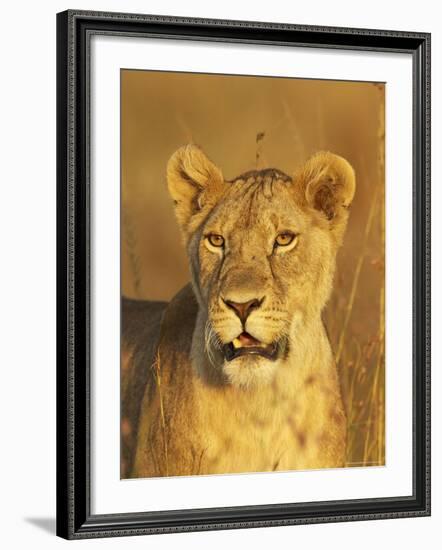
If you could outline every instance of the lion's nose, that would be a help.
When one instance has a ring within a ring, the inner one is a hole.
[[[244,325],[248,317],[253,310],[259,308],[263,302],[263,298],[261,299],[253,299],[246,302],[241,303],[232,301],[231,300],[227,300],[223,298],[223,300],[227,307],[228,307],[234,311]]]

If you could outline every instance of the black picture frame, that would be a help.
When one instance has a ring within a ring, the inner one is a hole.
[[[57,488],[57,535],[68,539],[285,525],[423,516],[430,515],[430,35],[426,33],[308,26],[254,22],[215,20],[69,10],[57,15]],[[89,41],[93,34],[166,37],[181,40],[199,40],[405,53],[411,54],[413,61],[413,377],[413,496],[288,504],[242,506],[238,507],[92,515],[90,509],[90,253],[89,106]]]

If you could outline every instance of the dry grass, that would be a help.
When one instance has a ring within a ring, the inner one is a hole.
[[[161,364],[159,352],[157,352],[155,360],[152,366],[152,369],[158,390],[159,405],[160,409],[161,426],[163,441],[164,460],[165,468],[165,475],[169,477],[168,456],[167,431],[167,426],[164,407],[164,401],[162,389],[161,378]]]
[[[336,350],[335,356],[341,377],[343,396],[347,413],[348,435],[347,466],[385,465],[385,283],[384,279],[385,261],[385,203],[384,180],[384,147],[385,143],[384,124],[384,104],[381,96],[378,127],[378,158],[377,181],[372,183],[373,193],[365,225],[364,238],[359,256],[356,258],[348,300],[344,302],[335,298],[344,291],[335,285],[334,298],[325,313],[325,321],[328,327],[341,327],[339,331],[330,331],[332,347]],[[382,280],[378,290],[378,322],[377,331],[373,334],[349,330],[350,320],[354,317],[361,317],[364,313],[355,309],[355,296],[365,291],[363,282],[370,279],[374,269],[381,272]],[[359,174],[358,179],[363,181],[363,174]],[[381,87],[379,93],[384,94]]]
[[[123,204],[122,211],[122,224],[123,244],[124,246],[122,252],[127,254],[131,271],[135,297],[141,297],[141,282],[142,278],[141,259],[137,251],[138,244],[137,235],[130,212],[128,207]]]
[[[340,308],[341,300],[334,300],[334,306],[328,308],[325,315],[326,326],[340,327],[340,331],[330,331],[332,347],[336,350],[335,357],[341,377],[342,391],[347,414],[348,434],[347,465],[356,466],[381,465],[385,460],[385,436],[384,432],[385,400],[384,384],[385,376],[385,357],[384,353],[385,333],[385,294],[384,287],[379,288],[379,319],[377,332],[373,334],[355,334],[348,330],[350,318],[358,313],[355,309],[355,296],[364,290],[360,282],[364,270],[370,272],[378,264],[379,260],[368,261],[367,247],[364,243],[354,269],[351,290],[346,304]],[[374,211],[384,208],[379,193],[375,193],[366,224],[366,241],[375,229],[373,225]],[[339,293],[339,288],[335,288],[335,295]],[[383,270],[383,264],[377,267]]]

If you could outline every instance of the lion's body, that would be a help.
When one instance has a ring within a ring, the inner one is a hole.
[[[233,386],[207,386],[195,373],[189,358],[192,337],[197,311],[197,303],[189,286],[177,295],[164,312],[161,335],[137,331],[131,333],[131,343],[124,351],[137,358],[129,364],[133,372],[125,374],[129,379],[137,374],[145,383],[139,416],[133,413],[123,417],[133,426],[138,425],[138,436],[129,447],[126,437],[126,455],[134,460],[128,463],[122,477],[154,477],[168,475],[183,475],[342,467],[345,461],[345,419],[340,398],[339,385],[327,338],[321,325],[300,354],[297,363],[289,366],[277,375],[272,385],[246,392]],[[130,324],[132,318],[139,315],[139,305],[126,306],[123,324]],[[144,353],[146,337],[155,341],[157,347],[148,354]],[[132,391],[123,402],[123,411],[129,411],[129,404],[135,401]],[[150,317],[150,307],[147,303],[144,311],[146,324]],[[176,333],[177,325],[180,329],[178,339]]]
[[[229,182],[224,181],[220,172],[195,147],[180,150],[169,163],[169,189],[176,205],[177,217],[184,235],[192,274],[192,285],[188,285],[168,304],[126,302],[123,307],[122,430],[122,477],[147,477],[341,467],[345,465],[346,423],[336,366],[320,314],[331,291],[337,251],[341,243],[347,219],[347,207],[354,193],[354,176],[347,162],[333,155],[318,158],[298,176],[298,186],[294,186],[291,178],[276,170],[248,173]],[[276,246],[273,235],[282,235]]]

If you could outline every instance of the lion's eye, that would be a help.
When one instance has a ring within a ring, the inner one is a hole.
[[[295,238],[296,235],[290,232],[284,232],[286,233],[282,233],[278,234],[275,240],[275,246],[287,246],[291,244]]]
[[[215,247],[223,247],[225,242],[223,237],[221,235],[215,234],[209,234],[206,238],[211,245]]]

